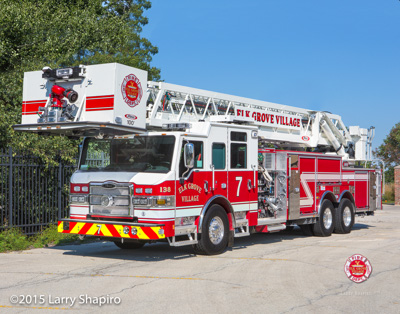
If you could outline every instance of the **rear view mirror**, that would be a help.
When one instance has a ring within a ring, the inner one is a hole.
[[[194,145],[191,143],[187,143],[184,147],[184,163],[186,168],[190,168],[189,169],[194,167]]]

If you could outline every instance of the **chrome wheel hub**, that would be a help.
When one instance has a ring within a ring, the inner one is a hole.
[[[223,240],[224,234],[224,225],[222,220],[220,217],[216,216],[217,217],[212,218],[209,225],[209,237],[212,244],[217,245]]]
[[[352,218],[351,213],[351,209],[349,207],[345,207],[343,211],[343,222],[346,227],[350,226]]]
[[[331,226],[333,221],[332,212],[329,208],[328,209],[324,211],[323,220],[323,222],[325,229],[329,229]]]

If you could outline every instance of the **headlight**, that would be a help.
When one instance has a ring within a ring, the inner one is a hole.
[[[86,197],[84,196],[79,196],[78,199],[79,204],[80,203],[84,203],[86,201]]]
[[[73,204],[83,204],[88,203],[88,199],[86,195],[70,195],[70,203]]]
[[[56,72],[56,76],[59,78],[67,77],[67,78],[73,74],[73,69],[71,68],[67,68],[63,69],[57,69]]]
[[[138,198],[133,198],[133,204],[135,205],[139,205],[140,203],[140,199]]]
[[[176,218],[175,220],[175,224],[176,226],[189,225],[193,225],[195,222],[195,218],[197,217],[192,216],[190,217],[184,217]]]
[[[171,207],[175,206],[175,197],[173,196],[158,196],[146,197],[142,197],[138,196],[140,197],[134,197],[132,198],[132,202],[134,206],[158,207]]]

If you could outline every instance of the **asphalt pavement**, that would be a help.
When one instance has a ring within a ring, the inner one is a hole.
[[[334,234],[327,238],[303,236],[300,229],[270,234],[257,234],[247,237],[235,239],[235,246],[219,256],[205,256],[195,255],[190,247],[172,248],[166,243],[151,244],[137,250],[121,250],[112,243],[98,242],[88,244],[61,246],[0,254],[0,311],[7,313],[32,313],[56,311],[94,313],[116,311],[120,313],[336,313],[400,313],[400,206],[386,206],[373,216],[357,217],[351,234]],[[355,283],[347,278],[344,268],[347,259],[354,254],[361,254],[367,258],[372,266],[372,272],[368,279],[361,283]]]

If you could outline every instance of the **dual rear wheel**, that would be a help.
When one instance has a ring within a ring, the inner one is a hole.
[[[346,199],[342,199],[336,211],[335,228],[335,232],[343,234],[350,233],[353,226],[355,222],[355,212],[353,203],[350,200]]]
[[[354,206],[352,202],[348,199],[342,199],[339,205],[336,209],[331,201],[326,199],[322,202],[320,211],[320,215],[315,224],[311,225],[304,225],[300,226],[300,227],[304,234],[309,236],[313,235],[325,237],[330,236],[332,232],[339,233],[350,233],[355,221],[355,215]]]

